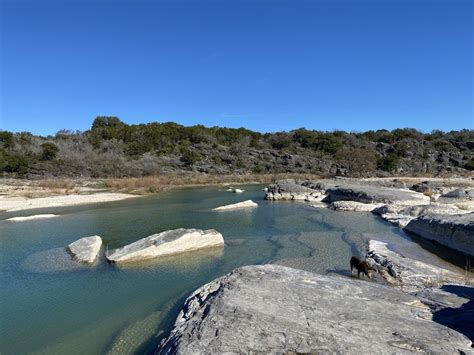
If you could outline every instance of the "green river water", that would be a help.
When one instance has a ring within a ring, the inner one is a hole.
[[[233,194],[217,187],[186,188],[154,196],[93,205],[12,213],[0,213],[0,283],[0,354],[107,354],[152,353],[160,340],[170,329],[185,297],[201,285],[240,266],[254,264],[277,263],[319,273],[349,276],[349,260],[352,254],[359,254],[365,239],[372,238],[386,240],[395,248],[419,257],[433,258],[430,254],[396,228],[368,213],[337,212],[297,202],[272,202],[264,200],[263,185],[247,185],[243,195]],[[121,267],[101,261],[96,267],[75,266],[64,251],[64,246],[84,236],[100,235],[108,249],[116,248],[158,232],[182,227],[187,228],[215,229],[222,233],[227,245],[223,248],[179,255],[152,262]],[[258,208],[214,213],[211,208],[250,199],[260,204]],[[54,213],[62,215],[53,219],[16,222],[1,221],[12,216],[37,214]],[[445,264],[441,259],[434,258],[435,264]]]

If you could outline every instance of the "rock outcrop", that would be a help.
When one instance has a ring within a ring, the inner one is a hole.
[[[258,207],[258,204],[254,202],[251,200],[247,200],[241,202],[224,206],[218,207],[213,209],[213,211],[225,211],[238,209],[249,208],[253,208]]]
[[[460,275],[449,270],[417,260],[411,259],[397,253],[387,248],[387,243],[375,240],[369,240],[367,256],[372,265],[375,265],[377,270],[389,284],[401,287],[406,292],[412,292],[421,290],[427,287],[436,287],[449,282],[462,282],[464,281]]]
[[[268,200],[312,200],[324,194],[324,190],[320,189],[315,189],[312,187],[303,186],[301,182],[298,182],[292,179],[288,179],[286,180],[278,181],[277,183],[269,185],[266,192],[265,198]]]
[[[450,200],[474,200],[474,189],[464,188],[459,188],[442,195],[440,197],[441,200],[446,200],[447,203]]]
[[[117,249],[107,256],[108,261],[115,263],[122,263],[146,260],[158,257],[165,256],[207,248],[224,246],[224,240],[222,234],[212,229],[208,230],[190,229],[179,228],[179,229],[166,231],[141,239],[122,248]]]
[[[436,214],[443,215],[457,215],[470,213],[470,211],[461,209],[454,204],[430,203],[431,204],[426,204],[410,206],[406,206],[397,204],[389,204],[373,209],[372,212],[379,215],[384,219],[403,228],[407,226],[409,222],[420,216],[427,216]]]
[[[95,263],[98,259],[102,248],[102,240],[100,236],[94,235],[96,236],[85,237],[78,240],[68,245],[65,249],[72,255],[73,259],[86,264],[91,264]]]
[[[393,188],[368,186],[351,184],[347,184],[332,188],[329,188],[326,192],[327,197],[324,202],[347,201],[352,201],[369,204],[378,203],[396,203],[409,205],[425,203],[429,203],[429,197],[417,192]]]
[[[409,222],[403,230],[417,235],[426,239],[432,240],[440,244],[469,255],[474,256],[474,213],[459,215],[450,215],[432,214],[418,217]]]
[[[330,203],[329,208],[340,211],[345,211],[366,212],[370,212],[377,208],[381,207],[381,205],[379,204],[370,204],[351,201],[335,201],[335,202]]]
[[[209,283],[194,292],[186,301],[176,321],[170,336],[161,343],[157,351],[161,354],[228,353],[274,353],[278,352],[331,353],[397,353],[405,352],[446,353],[471,352],[471,340],[456,331],[434,322],[430,310],[413,296],[392,288],[373,283],[346,278],[325,276],[276,265],[243,267]]]

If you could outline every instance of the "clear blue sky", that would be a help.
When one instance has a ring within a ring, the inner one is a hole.
[[[324,130],[340,129],[361,131],[381,128],[414,127],[424,131],[473,128],[473,6],[471,0],[350,0],[222,1],[70,0],[1,0],[2,51],[0,128],[15,131],[31,131],[38,134],[51,134],[63,128],[86,130],[96,115],[114,115],[129,123],[174,121],[186,125],[199,124],[249,128],[260,131],[290,130],[301,127]]]

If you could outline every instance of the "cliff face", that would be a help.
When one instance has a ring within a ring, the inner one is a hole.
[[[346,278],[325,276],[275,265],[243,267],[209,283],[194,292],[186,301],[169,337],[162,342],[157,353],[164,354],[226,353],[274,352],[337,353],[397,353],[404,352],[471,353],[471,341],[462,334],[432,321],[432,313],[415,297],[392,288],[373,283]]]

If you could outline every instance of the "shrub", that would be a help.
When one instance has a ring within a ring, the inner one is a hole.
[[[474,159],[470,159],[464,166],[465,169],[473,171],[471,170],[474,170]]]
[[[48,142],[41,145],[42,150],[41,159],[47,161],[53,160],[56,158],[58,151],[59,153],[59,148],[53,143]]]
[[[390,154],[384,157],[380,157],[377,161],[377,168],[384,171],[390,172],[396,169],[398,165],[399,157],[393,154]]]
[[[195,151],[188,148],[183,148],[181,151],[182,157],[181,155],[180,161],[184,163],[185,166],[191,166],[201,159],[201,155]]]
[[[0,169],[6,172],[11,173],[16,173],[20,175],[26,175],[30,170],[30,157],[19,153],[15,153],[9,154],[4,151],[0,151]]]
[[[5,131],[0,131],[0,147],[6,148],[10,148],[13,147],[14,143],[13,135],[11,132]]]
[[[270,136],[269,141],[270,144],[273,149],[280,150],[284,148],[286,148],[290,146],[292,142],[292,139],[287,133],[283,132],[277,132]]]
[[[345,167],[349,169],[351,173],[358,175],[364,175],[364,173],[369,173],[374,171],[376,167],[377,160],[375,154],[372,150],[361,148],[349,148],[345,147],[338,150],[335,155],[336,160],[340,163]]]

